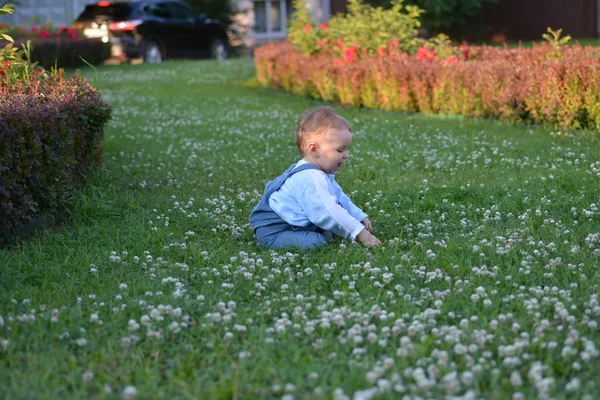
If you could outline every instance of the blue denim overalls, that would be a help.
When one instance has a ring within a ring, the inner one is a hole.
[[[269,205],[269,199],[271,195],[281,187],[290,176],[298,172],[309,169],[320,169],[311,163],[306,163],[295,169],[296,164],[292,164],[282,175],[268,182],[260,202],[253,210],[250,215],[250,223],[259,243],[262,247],[274,249],[294,247],[299,247],[303,249],[321,247],[328,243],[327,239],[322,234],[324,230],[311,223],[304,227],[299,227],[293,226],[284,221],[278,214],[273,211]]]

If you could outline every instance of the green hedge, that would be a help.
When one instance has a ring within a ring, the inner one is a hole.
[[[99,39],[49,37],[51,38],[36,38],[31,40],[32,53],[31,54],[31,61],[36,62],[47,69],[57,66],[59,68],[73,68],[85,65],[84,59],[89,63],[94,65],[103,63],[106,60],[111,57],[111,47],[110,43],[104,43]],[[13,46],[19,48],[27,41],[23,39],[17,39]],[[0,49],[9,43],[0,41]]]

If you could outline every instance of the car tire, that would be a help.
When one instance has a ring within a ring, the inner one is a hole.
[[[153,41],[146,41],[143,47],[143,59],[144,63],[161,63],[163,58],[162,50],[160,46],[157,42]]]
[[[223,60],[229,57],[228,50],[229,50],[226,42],[221,39],[216,39],[212,41],[210,52],[211,58],[218,60]]]

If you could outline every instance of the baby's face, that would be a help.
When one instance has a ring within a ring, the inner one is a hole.
[[[314,155],[313,163],[315,163],[320,169],[329,174],[334,174],[338,172],[349,156],[349,148],[352,141],[352,137],[351,133],[348,129],[342,128],[344,129],[332,129],[328,131],[316,138],[318,149]]]

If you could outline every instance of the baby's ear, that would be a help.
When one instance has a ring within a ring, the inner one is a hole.
[[[315,142],[309,142],[307,148],[308,146],[308,149],[311,153],[317,151],[319,147],[317,143]]]

